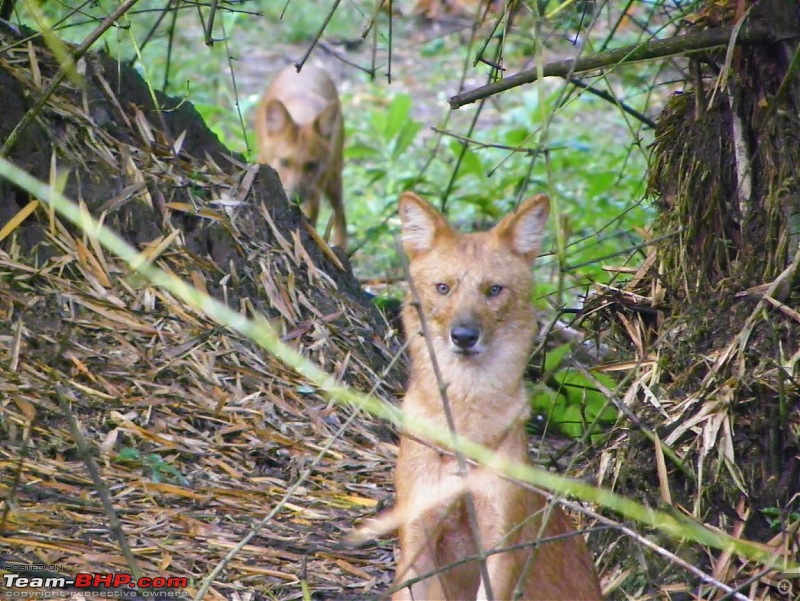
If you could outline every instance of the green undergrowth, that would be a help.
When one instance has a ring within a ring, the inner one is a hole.
[[[570,361],[571,344],[564,344],[548,352],[544,361],[544,377],[537,383],[528,383],[528,393],[533,411],[532,428],[539,433],[555,431],[567,437],[577,439],[589,435],[594,442],[617,421],[618,414],[616,408],[610,403],[601,387],[612,391],[616,389],[617,382],[608,375],[597,372],[585,372]]]
[[[499,121],[475,133],[472,138],[478,143],[469,146],[458,164],[463,142],[445,137],[431,160],[430,150],[437,138],[423,135],[425,130],[411,116],[412,101],[407,95],[396,95],[387,109],[376,110],[350,126],[345,175],[348,189],[348,213],[354,226],[355,262],[363,277],[375,277],[388,271],[397,273],[398,267],[393,241],[399,225],[394,213],[398,194],[410,186],[440,206],[449,183],[451,187],[446,202],[448,215],[460,228],[486,227],[508,212],[526,196],[543,191],[553,197],[564,239],[562,253],[555,252],[555,234],[546,239],[540,264],[539,291],[542,295],[573,288],[576,292],[584,291],[593,282],[610,280],[603,267],[623,264],[630,248],[641,242],[641,231],[649,217],[649,208],[641,203],[644,193],[646,162],[643,146],[625,141],[624,125],[613,112],[602,116],[602,102],[585,96],[567,105],[548,126],[547,152],[539,154],[531,168],[532,152],[523,149],[536,147],[536,133],[542,130],[536,90],[522,92],[523,104],[501,115]],[[546,98],[549,111],[558,98],[555,92]],[[603,119],[600,127],[591,121]]]
[[[555,294],[557,304],[571,304],[575,294],[584,293],[592,282],[610,280],[603,267],[622,263],[625,257],[614,257],[641,242],[640,229],[648,222],[649,210],[642,205],[649,133],[614,105],[589,94],[574,94],[561,79],[515,89],[489,103],[473,132],[468,127],[476,105],[456,111],[447,122],[445,110],[431,108],[434,101],[456,89],[464,61],[466,34],[432,35],[422,44],[412,34],[419,23],[411,17],[396,16],[393,25],[395,53],[419,53],[411,63],[426,74],[414,74],[421,88],[402,83],[410,74],[396,70],[396,85],[387,86],[383,77],[368,85],[366,76],[357,73],[342,94],[347,128],[345,183],[352,258],[357,274],[364,279],[402,278],[394,240],[399,225],[395,215],[397,194],[411,187],[437,204],[446,199],[448,217],[466,229],[489,226],[528,194],[545,192],[553,196],[560,235],[546,240],[540,263],[539,296]],[[209,125],[229,147],[254,158],[250,113],[263,86],[243,83],[237,63],[249,54],[285,44],[295,52],[309,44],[322,25],[327,10],[307,11],[295,4],[270,2],[234,4],[235,11],[216,11],[212,45],[203,43],[208,13],[182,4],[173,28],[171,13],[159,22],[161,2],[142,0],[99,42],[110,54],[134,63],[152,87],[191,100]],[[59,5],[43,4],[43,19],[68,41],[79,42],[117,5],[102,0],[69,17]],[[373,2],[356,1],[340,4],[322,38],[329,45],[359,40],[372,14]],[[536,64],[536,52],[524,14],[516,29],[501,41],[507,64]],[[536,10],[549,15],[551,30],[577,31],[591,14],[577,5],[566,10],[553,2],[539,1]],[[649,80],[631,69],[630,77],[621,72],[614,82],[625,91],[620,100],[645,110]],[[377,19],[378,45],[388,44],[388,16],[383,12]],[[441,125],[457,137],[435,135],[431,128]],[[486,67],[479,65],[468,72],[485,78]],[[603,79],[592,83],[603,90],[609,87]],[[474,57],[480,43],[466,50]]]

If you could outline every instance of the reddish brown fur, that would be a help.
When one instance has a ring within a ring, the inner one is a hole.
[[[457,234],[435,208],[412,193],[405,193],[400,201],[404,248],[410,259],[410,271],[426,320],[435,356],[447,385],[447,395],[458,434],[488,447],[509,461],[527,463],[529,447],[524,425],[530,411],[521,380],[536,326],[530,299],[533,291],[532,266],[549,210],[549,199],[542,194],[529,200],[487,233]],[[404,435],[401,440],[395,480],[399,513],[410,517],[400,528],[401,555],[396,578],[397,585],[477,553],[465,506],[462,480],[454,459]],[[494,600],[598,600],[602,598],[591,557],[581,536],[573,535],[556,542],[546,542],[533,552],[530,548],[491,555],[486,561]],[[573,531],[569,520],[558,506],[549,506],[543,496],[506,480],[484,468],[472,468],[468,480],[484,549],[500,548]],[[404,415],[447,429],[440,392],[415,306],[407,304],[402,315],[411,350],[412,374],[403,405]],[[392,601],[425,600],[469,601],[488,598],[476,561],[396,591]],[[457,328],[479,330],[479,339],[466,350],[453,339]],[[419,507],[438,495],[443,499],[431,509]]]
[[[258,162],[269,165],[277,171],[289,199],[302,200],[302,207],[311,224],[316,226],[322,193],[327,196],[332,206],[334,243],[345,249],[347,239],[346,220],[343,202],[342,179],[344,126],[340,102],[335,84],[324,70],[306,64],[299,74],[291,65],[279,73],[266,91],[255,112],[255,124],[258,148]]]

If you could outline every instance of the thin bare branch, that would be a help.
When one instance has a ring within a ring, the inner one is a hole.
[[[637,110],[622,102],[604,90],[595,87],[577,78],[572,77],[568,80],[573,85],[582,89],[618,107],[623,111],[627,113],[651,129],[656,129],[656,122]]]
[[[544,66],[541,77],[555,76],[563,77],[582,72],[635,62],[728,46],[734,28],[728,27],[697,32],[661,40],[657,40],[644,44],[636,44],[589,56],[550,63]],[[451,97],[450,106],[455,109],[516,87],[536,81],[539,77],[539,69],[529,69],[500,80]],[[737,43],[741,45],[764,43],[772,41],[772,35],[768,30],[753,26],[746,26],[739,32]]]
[[[105,484],[87,443],[70,408],[67,389],[64,385],[59,383],[54,386],[59,406],[67,422],[69,429],[77,448],[78,454],[83,461],[99,496],[108,520],[110,529],[125,559],[128,568],[137,579],[141,576],[141,572],[131,547],[126,537],[107,486]]]
[[[341,0],[335,0],[330,10],[326,16],[324,21],[314,37],[306,52],[301,59],[295,66],[299,72],[307,61],[314,48],[317,44],[329,23],[332,17],[339,5]]]

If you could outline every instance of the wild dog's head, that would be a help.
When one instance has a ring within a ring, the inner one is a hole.
[[[319,188],[321,177],[327,170],[332,159],[333,149],[331,141],[337,126],[339,108],[337,103],[331,103],[310,123],[299,123],[295,121],[289,111],[281,100],[272,98],[263,107],[263,112],[258,118],[264,119],[267,138],[261,142],[263,146],[260,150],[260,161],[268,164],[276,170],[289,199],[304,200]]]
[[[399,211],[402,223],[402,242],[409,261],[409,269],[431,336],[437,360],[467,362],[473,366],[488,366],[507,361],[514,365],[497,366],[514,369],[525,360],[535,327],[531,298],[533,287],[531,267],[537,255],[549,211],[549,198],[542,194],[524,201],[516,212],[507,216],[488,232],[465,234],[456,232],[441,213],[425,200],[407,191],[400,199]],[[417,341],[420,324],[416,308],[408,304],[403,315],[406,332],[414,345],[425,343]]]

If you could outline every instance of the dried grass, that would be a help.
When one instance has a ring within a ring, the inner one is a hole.
[[[304,584],[326,599],[362,598],[390,581],[391,540],[357,550],[341,543],[352,525],[390,499],[390,469],[395,452],[390,429],[373,418],[330,403],[306,381],[246,340],[142,281],[93,242],[39,207],[34,215],[14,222],[0,257],[0,437],[0,497],[4,498],[0,537],[4,564],[33,563],[62,566],[67,573],[130,571],[119,536],[126,540],[141,574],[189,577],[188,593],[195,595],[203,578],[272,509],[276,514],[230,561],[212,585],[208,599],[301,599]],[[86,92],[67,84],[59,87],[13,155],[31,157],[30,170],[41,175],[50,158],[25,152],[45,141],[62,170],[72,168],[67,189],[164,268],[250,315],[261,310],[289,343],[347,384],[392,400],[399,392],[403,365],[393,363],[398,347],[395,334],[362,298],[339,257],[314,243],[314,233],[290,228],[293,212],[272,199],[261,175],[241,164],[230,167],[204,131],[165,129],[156,112],[111,81],[116,64],[90,56]],[[0,72],[35,97],[59,66],[42,46],[5,33],[0,38]],[[115,534],[112,515],[102,505],[107,494],[122,527]],[[100,485],[90,477],[88,454],[97,465]],[[14,211],[13,193],[4,193],[3,202]],[[77,438],[68,427],[74,419],[80,434]],[[80,452],[79,440],[85,439],[89,453]]]

